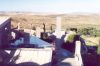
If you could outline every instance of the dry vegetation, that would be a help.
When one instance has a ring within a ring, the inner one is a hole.
[[[26,13],[22,12],[9,12],[11,13],[7,12],[0,12],[0,16],[10,16],[12,20],[12,26],[15,27],[16,27],[18,23],[21,23],[21,27],[24,28],[30,28],[28,29],[32,28],[31,29],[34,27],[39,26],[42,28],[43,28],[43,25],[41,24],[45,23],[46,25],[46,29],[50,29],[50,27],[52,24],[54,29],[56,27],[55,22],[56,24],[56,18],[57,16],[61,16],[62,18],[62,29],[64,29],[64,30],[68,28],[76,28],[80,29],[92,27],[93,28],[97,28],[95,29],[100,30],[100,26],[99,28],[100,24],[100,14],[87,14],[89,13],[84,14],[80,13],[82,14],[72,14],[74,13],[70,14],[58,14],[60,15],[56,14],[45,14],[41,13],[37,14],[39,13],[34,14],[36,13],[24,12]]]
[[[86,36],[82,35],[81,37],[85,39],[87,45],[90,46],[98,46],[99,44],[100,37],[96,37]]]
[[[6,15],[11,16],[12,20],[12,23],[13,27],[16,27],[18,22],[22,23],[21,24],[21,27],[24,28],[32,28],[33,26],[37,27],[35,26],[40,26],[42,29],[43,25],[41,24],[45,23],[46,24],[46,28],[49,29],[51,28],[49,27],[53,24],[54,29],[55,28],[56,16],[59,16],[55,14],[55,15],[50,14],[48,15],[49,14],[45,15],[47,14],[44,15],[40,13],[40,16],[39,14],[37,15],[35,14],[34,16],[34,13],[22,13],[16,12],[18,13],[15,12],[11,13],[7,13],[3,12],[5,13],[0,13],[0,15]],[[99,27],[100,25],[100,15],[98,14],[60,14],[62,15],[58,15],[62,17],[62,29],[70,28],[71,27],[83,28],[86,27],[84,28],[92,27],[98,29],[100,29]]]
[[[94,27],[92,28],[100,29],[99,27],[100,23],[100,15],[95,15],[97,14],[92,15],[94,14],[91,14],[87,15],[68,15],[64,16],[63,21],[62,20],[63,26],[64,28],[68,27],[72,27],[83,28]]]
[[[34,27],[39,26],[42,28],[43,28],[43,25],[41,24],[45,23],[46,24],[46,28],[49,29],[52,24],[55,25],[55,18],[47,16],[40,16],[34,15],[36,16],[32,15],[14,15],[10,17],[12,18],[12,24],[14,27],[17,26],[17,23],[20,22],[22,28],[29,28],[30,29]]]
[[[100,25],[100,16],[96,15],[61,15],[62,19],[62,29],[70,28],[71,27],[83,28],[86,27],[84,28],[92,27],[98,29],[100,29],[99,27]],[[54,23],[55,25],[56,20],[56,16],[52,15],[42,16],[44,15],[15,15],[11,16],[12,18],[12,23],[15,27],[16,23],[20,22],[23,28],[32,28],[32,26],[42,26],[40,27],[44,26],[41,24],[45,23],[46,24],[46,28],[49,29],[52,23],[55,27]]]

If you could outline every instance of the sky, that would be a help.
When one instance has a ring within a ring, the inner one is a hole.
[[[80,12],[89,12],[96,13],[100,12],[100,0],[0,0],[0,11],[18,11],[33,12],[52,12],[61,13],[65,13]]]

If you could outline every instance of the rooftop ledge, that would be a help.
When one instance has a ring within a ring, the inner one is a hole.
[[[7,20],[11,18],[7,16],[6,16],[0,16],[0,25],[6,21]]]
[[[0,16],[0,28],[1,28],[9,22],[12,22],[8,20],[10,20],[10,17],[6,16]]]

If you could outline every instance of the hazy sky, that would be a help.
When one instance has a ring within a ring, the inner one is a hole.
[[[94,12],[95,13],[100,12],[100,0],[0,0],[0,11],[25,11],[40,12],[53,12],[62,13],[77,12]]]

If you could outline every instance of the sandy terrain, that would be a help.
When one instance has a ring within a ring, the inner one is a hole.
[[[60,15],[56,14],[48,14],[44,13],[46,14],[42,13],[34,13],[26,12],[28,13],[20,12],[4,12],[0,13],[1,17],[2,16],[6,15],[11,17],[12,19],[12,23],[13,27],[16,27],[18,22],[22,23],[21,24],[21,27],[24,28],[32,28],[33,26],[37,27],[35,26],[41,26],[39,27],[43,28],[43,25],[41,24],[45,23],[46,24],[46,28],[49,29],[50,29],[50,27],[52,24],[54,29],[55,28],[56,16],[61,16],[62,18],[62,29],[65,29],[71,27],[83,28],[86,27],[84,28],[93,27],[99,29],[100,29],[99,27],[100,25],[100,14],[87,14],[89,13],[84,14],[80,13],[81,14],[72,14],[74,13],[70,14],[58,14]]]

